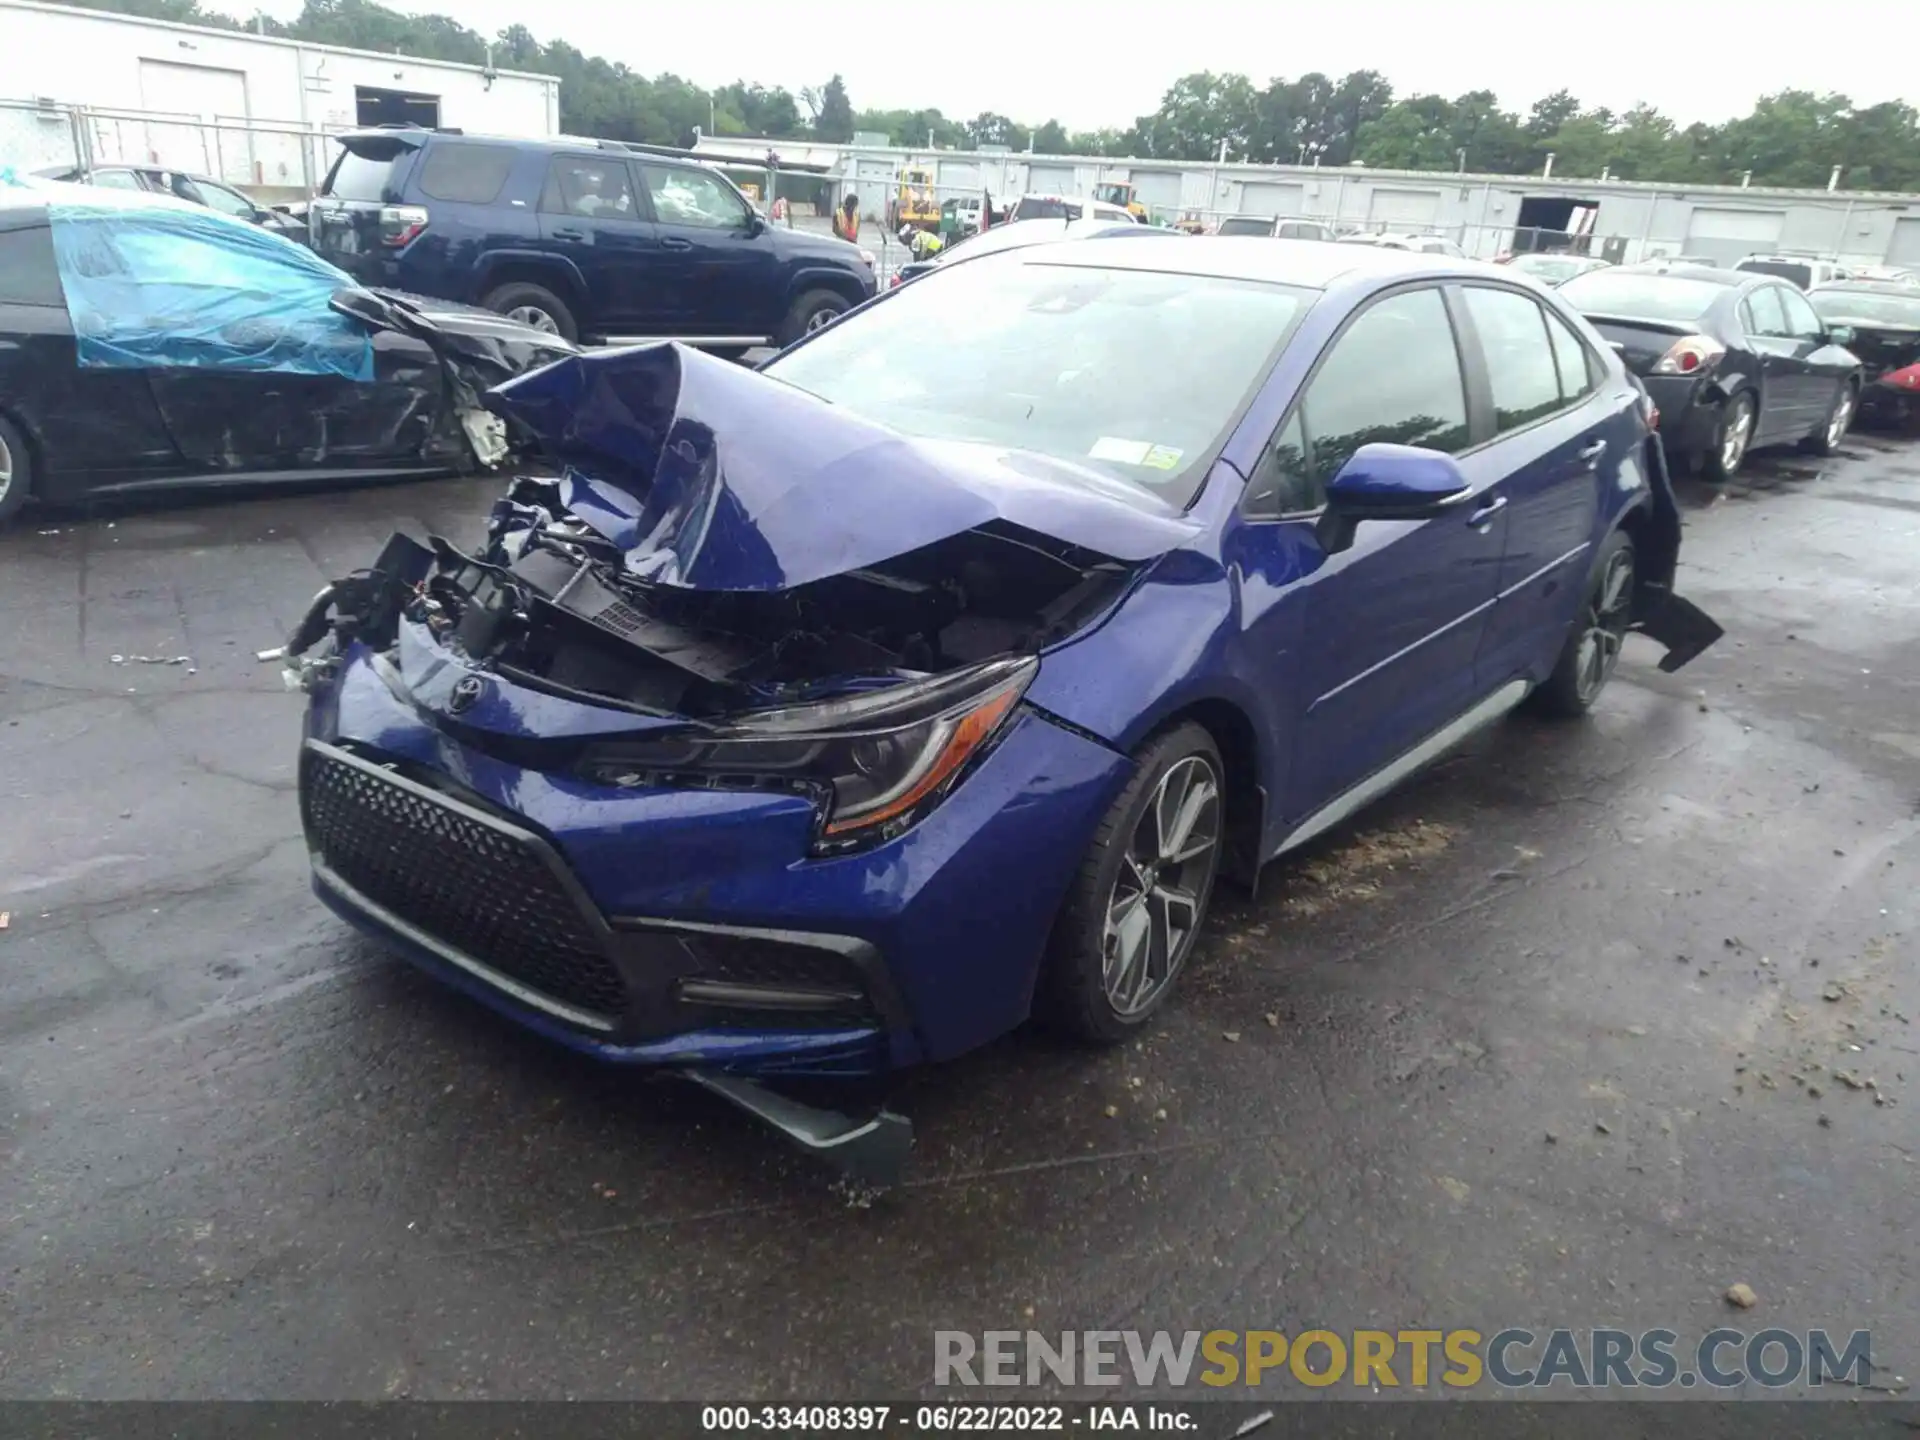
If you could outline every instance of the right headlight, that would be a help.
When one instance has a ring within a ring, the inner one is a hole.
[[[731,724],[593,744],[580,757],[579,774],[597,784],[626,788],[680,785],[770,787],[811,794],[824,813],[815,848],[832,852],[879,843],[907,829],[934,807],[1004,728],[1039,666],[1032,657],[996,661],[951,674],[794,707],[760,712]]]

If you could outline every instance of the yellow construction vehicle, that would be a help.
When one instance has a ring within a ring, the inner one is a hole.
[[[1134,185],[1124,182],[1106,182],[1095,186],[1094,199],[1125,208],[1136,220],[1145,223],[1148,219],[1148,208],[1145,203],[1138,199]]]
[[[932,170],[910,166],[900,172],[897,196],[888,204],[887,225],[889,233],[896,235],[904,227],[937,232],[941,221],[940,206]]]

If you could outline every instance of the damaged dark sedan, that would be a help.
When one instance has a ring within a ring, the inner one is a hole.
[[[1864,370],[1860,406],[1863,417],[1912,429],[1920,419],[1920,288],[1903,283],[1854,280],[1818,287],[1806,297],[1824,321],[1844,334],[1847,347],[1860,358]]]
[[[0,522],[34,499],[52,502],[186,485],[424,477],[497,466],[511,453],[509,430],[480,400],[485,388],[576,350],[570,343],[490,313],[364,288],[290,240],[205,208],[165,197],[53,184],[0,183]]]
[[[1214,886],[1318,835],[1469,734],[1520,705],[1573,717],[1597,703],[1629,631],[1644,631],[1681,666],[1721,633],[1673,590],[1680,529],[1645,395],[1588,325],[1551,295],[1471,262],[1360,247],[1151,240],[1026,247],[893,292],[752,372],[670,344],[568,359],[498,387],[492,403],[541,441],[558,478],[516,481],[474,551],[403,537],[322,596],[290,644],[290,676],[311,692],[299,786],[318,895],[344,916],[530,1028],[608,1059],[670,1067],[703,1079],[867,1073],[960,1055],[1042,1011],[1080,1038],[1114,1043],[1138,1032],[1168,1000],[1200,934]]]

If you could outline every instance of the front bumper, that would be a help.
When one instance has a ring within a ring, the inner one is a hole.
[[[301,803],[317,895],[337,912],[433,973],[536,1032],[612,1062],[717,1068],[745,1074],[865,1074],[962,1054],[1023,1021],[1054,914],[1098,821],[1130,771],[1125,756],[1025,710],[953,794],[913,830],[870,851],[812,859],[813,806],[801,797],[752,791],[608,789],[504,759],[512,742],[461,729],[407,698],[357,649],[313,699],[300,770]]]

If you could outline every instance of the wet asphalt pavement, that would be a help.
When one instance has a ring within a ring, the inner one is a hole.
[[[1763,460],[1724,498],[1691,487],[1681,583],[1730,633],[1692,668],[1664,677],[1637,640],[1595,719],[1568,727],[1509,721],[1307,854],[1268,868],[1257,901],[1229,893],[1165,1025],[1137,1049],[1087,1055],[1026,1033],[897,1089],[920,1137],[909,1184],[863,1209],[719,1101],[558,1054],[382,956],[310,898],[293,790],[298,703],[253,652],[277,644],[321,582],[365,562],[395,524],[474,537],[494,481],[210,501],[111,517],[31,516],[0,545],[0,1020],[0,1393],[8,1396],[878,1398],[929,1393],[935,1329],[1667,1326],[1693,1337],[1719,1324],[1871,1328],[1880,1365],[1920,1377],[1917,1157],[1920,1153],[1920,892],[1920,445],[1858,435],[1836,461]],[[1761,1298],[1739,1314],[1721,1296],[1737,1280]]]

